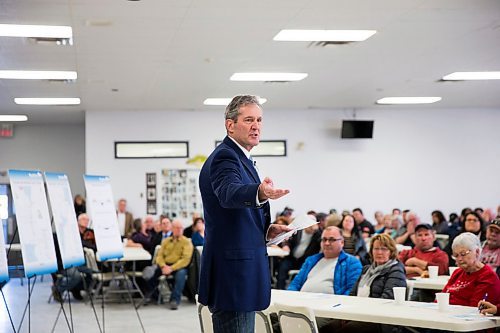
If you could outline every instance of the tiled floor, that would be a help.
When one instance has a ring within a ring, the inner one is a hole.
[[[50,276],[45,276],[44,282],[37,282],[33,290],[30,315],[31,321],[31,330],[28,329],[28,312],[21,331],[17,331],[27,299],[27,285],[21,286],[19,279],[13,279],[2,289],[16,328],[16,332],[28,332],[39,333],[51,332],[60,307],[59,303],[52,301],[49,305],[47,301],[51,292]],[[147,333],[163,332],[184,333],[193,333],[200,332],[200,328],[197,314],[196,305],[184,299],[178,310],[169,310],[168,304],[162,305],[154,304],[142,307],[138,311]],[[104,308],[105,316],[105,332],[138,333],[142,332],[140,324],[135,311],[130,303],[107,303]],[[100,332],[90,303],[75,301],[71,298],[71,310],[73,319],[74,331],[87,333]],[[13,331],[3,299],[0,294],[0,332],[9,333]],[[62,314],[56,326],[55,332],[70,332]],[[102,312],[101,301],[95,307],[102,328]],[[64,307],[69,318],[69,309],[67,303]]]

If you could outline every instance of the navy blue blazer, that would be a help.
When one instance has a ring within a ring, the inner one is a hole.
[[[243,152],[230,138],[226,137],[223,141],[212,153],[204,164],[200,173],[199,184],[204,208],[205,228],[205,241],[202,257],[198,299],[200,303],[224,311],[255,311],[265,309],[269,306],[270,300],[271,280],[265,242],[265,236],[270,223],[270,212],[268,203],[258,207],[256,199],[260,179],[253,165]]]

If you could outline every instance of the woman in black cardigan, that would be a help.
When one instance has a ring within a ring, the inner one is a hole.
[[[372,260],[372,264],[364,266],[361,275],[351,291],[350,296],[367,297],[389,299],[394,299],[393,291],[393,287],[406,287],[406,278],[405,269],[402,263],[397,260],[397,251],[395,242],[388,234],[379,234],[372,237],[370,244],[370,249],[369,254]],[[323,327],[320,332],[330,331],[333,332],[353,332],[357,333],[362,332],[398,332],[402,329],[398,326],[364,322],[351,321],[342,325],[337,321],[325,329]]]

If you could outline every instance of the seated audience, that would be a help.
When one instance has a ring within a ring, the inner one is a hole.
[[[85,200],[82,195],[78,194],[77,194],[74,199],[74,207],[76,215],[77,218],[81,213],[86,213],[86,204]]]
[[[337,227],[339,226],[342,219],[342,216],[335,212],[329,214],[326,219],[325,227],[331,226],[335,226]]]
[[[204,219],[202,217],[198,217],[194,220],[192,228],[193,229],[192,238],[192,242],[194,246],[202,246],[204,245],[205,225]]]
[[[370,245],[370,250],[369,254],[372,259],[372,264],[364,266],[360,277],[351,291],[350,295],[354,296],[393,299],[393,287],[406,287],[406,276],[403,264],[397,260],[397,251],[395,241],[387,235],[382,234],[372,237]]]
[[[486,238],[486,234],[483,229],[484,224],[480,216],[469,208],[464,208],[463,212],[467,212],[463,216],[463,220],[461,230],[458,236],[462,233],[469,232],[477,236],[482,243]],[[444,250],[449,255],[450,266],[455,266],[455,263],[452,257],[452,246],[454,238],[450,238],[447,245]]]
[[[494,304],[500,303],[500,281],[497,275],[491,268],[480,261],[481,249],[479,238],[468,231],[457,236],[454,240],[452,245],[453,255],[459,268],[453,273],[445,287],[443,288],[443,292],[450,293],[449,303],[454,305],[475,306],[488,294],[488,300]]]
[[[91,249],[95,252],[97,251],[94,231],[92,229],[88,228],[89,222],[90,221],[88,215],[85,213],[83,213],[78,216],[78,221],[77,219],[81,241],[83,246]]]
[[[385,234],[379,234],[372,237],[369,253],[372,259],[372,264],[363,267],[361,275],[349,294],[353,296],[389,299],[394,299],[393,291],[393,287],[406,287],[406,279],[404,267],[397,259],[397,251],[395,241],[389,236]],[[364,332],[396,332],[400,330],[399,327],[376,323],[351,321],[343,324],[338,320],[331,321],[326,325],[321,325],[323,317],[316,320],[321,327],[319,332],[351,332],[355,333]]]
[[[365,238],[369,237],[374,234],[375,230],[373,224],[365,219],[365,218],[361,209],[362,208],[354,208],[353,211],[352,215],[360,232],[362,237]]]
[[[123,238],[129,238],[135,230],[133,223],[134,219],[131,213],[127,211],[127,201],[123,198],[118,201],[117,212],[117,217],[120,234]]]
[[[187,268],[190,263],[193,252],[193,245],[189,238],[183,236],[183,224],[178,220],[172,221],[172,236],[167,238],[162,241],[161,248],[157,256],[156,261],[157,267],[153,275],[148,282],[148,291],[145,298],[149,300],[154,293],[158,284],[158,278],[162,275],[168,276],[171,275],[174,277],[173,289],[170,298],[169,303],[172,310],[178,309],[181,299],[183,289],[186,282],[186,277],[188,272]]]
[[[398,256],[399,261],[404,264],[407,277],[411,278],[415,277],[426,276],[428,275],[427,266],[439,266],[438,275],[446,275],[448,271],[448,257],[446,253],[437,247],[434,246],[435,236],[431,226],[428,224],[423,223],[416,226],[415,229],[415,246],[413,249],[401,251]],[[435,298],[435,292],[431,290],[423,290],[415,289],[411,299],[426,302],[432,302]]]
[[[413,239],[414,235],[415,226],[420,223],[420,220],[416,214],[410,211],[406,212],[406,218],[407,219],[403,218],[403,222],[407,224],[401,226],[398,231],[396,235],[395,240],[397,244],[401,244],[405,246],[409,246],[413,247],[414,245]]]
[[[140,219],[136,219],[133,224],[136,228],[136,230],[131,236],[128,240],[126,246],[131,247],[141,247],[152,254],[154,250],[152,243],[153,233],[147,229],[146,220],[142,221]]]
[[[338,227],[330,226],[325,229],[321,236],[321,253],[316,254],[308,257],[302,266],[298,274],[293,280],[287,290],[311,292],[317,292],[333,294],[348,295],[361,272],[362,267],[360,261],[353,256],[343,252],[344,240]]]
[[[495,305],[487,301],[481,300],[478,304],[478,308],[480,309],[480,313],[484,315],[489,314],[495,315],[498,316],[500,315],[500,310],[499,312],[500,306],[500,304]]]
[[[366,245],[364,239],[361,235],[357,225],[354,223],[354,219],[352,215],[345,215],[341,222],[340,227],[344,241],[344,251],[349,254],[356,256],[361,262],[364,265],[369,263],[369,260],[367,256]]]
[[[463,228],[463,232],[470,232],[474,234],[478,237],[480,241],[484,241],[486,239],[486,235],[484,231],[484,222],[481,217],[480,215],[475,212],[471,212],[467,214],[466,213]]]
[[[374,228],[375,230],[375,234],[383,233],[385,228],[384,218],[384,214],[380,211],[376,211],[374,215],[375,219],[377,223]]]
[[[490,223],[487,228],[486,233],[486,241],[483,246],[480,258],[481,262],[489,266],[500,276],[500,218],[497,218]]]
[[[396,238],[400,228],[403,224],[403,219],[401,215],[392,215],[391,218],[390,223],[390,227],[386,227],[384,231],[384,233],[389,235],[390,237],[394,239]]]
[[[156,246],[161,245],[161,242],[166,238],[172,235],[172,225],[170,219],[167,217],[163,217],[160,221],[160,232],[156,233],[153,237],[152,240],[152,244],[153,252],[156,247]]]
[[[433,230],[438,234],[448,234],[448,223],[445,218],[443,213],[440,210],[436,210],[431,213],[433,223],[432,226]]]
[[[278,266],[277,285],[277,289],[285,289],[289,271],[292,270],[300,269],[305,260],[310,256],[316,254],[320,251],[321,232],[318,229],[318,224],[314,224],[309,227],[299,231],[281,245],[283,250],[290,253],[280,261]],[[311,220],[316,220],[314,216],[308,215]]]
[[[325,213],[324,213],[321,212],[316,214],[316,219],[318,223],[318,226],[321,233],[324,229],[325,229],[328,215]]]
[[[405,266],[406,275],[409,277],[413,277],[422,276],[427,270],[428,266],[439,266],[438,275],[445,275],[448,271],[448,258],[445,252],[434,246],[435,236],[430,225],[423,223],[415,226],[415,247],[409,250],[404,250],[399,253],[398,258]]]

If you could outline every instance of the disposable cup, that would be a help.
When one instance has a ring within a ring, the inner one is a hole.
[[[437,266],[428,266],[429,276],[429,278],[434,279],[436,279],[438,276],[438,271],[439,267]]]
[[[449,267],[449,274],[450,276],[454,274],[452,273],[460,267]]]
[[[438,308],[440,312],[444,312],[448,311],[449,305],[449,293],[436,293],[436,297],[438,305]]]
[[[393,287],[393,292],[396,305],[397,304],[404,304],[406,296],[406,287]]]

